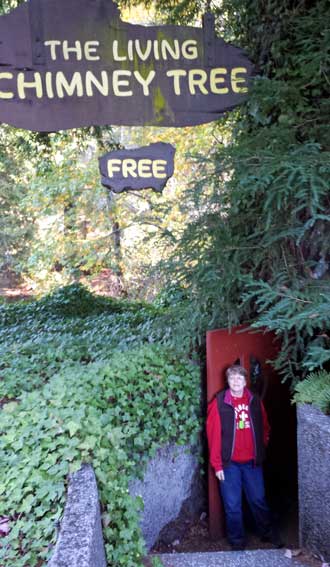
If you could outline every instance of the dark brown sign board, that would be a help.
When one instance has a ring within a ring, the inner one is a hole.
[[[46,132],[92,125],[123,125],[184,126],[213,121],[239,104],[245,99],[253,69],[251,63],[241,49],[226,43],[215,35],[212,15],[204,15],[203,28],[170,25],[158,26],[132,25],[121,21],[117,7],[111,0],[29,0],[8,14],[0,16],[0,121],[25,129]]]
[[[175,149],[171,144],[159,142],[148,146],[129,150],[118,150],[110,152],[99,159],[99,164],[101,175],[101,183],[106,187],[116,193],[120,193],[124,191],[137,190],[151,188],[158,192],[162,192],[169,178],[173,175],[174,167],[174,159]]]

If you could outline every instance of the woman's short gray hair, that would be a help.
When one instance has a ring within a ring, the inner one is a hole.
[[[231,375],[237,374],[240,375],[245,378],[246,381],[247,377],[247,372],[245,368],[243,366],[235,364],[227,368],[226,372],[226,376],[227,380],[231,377]]]

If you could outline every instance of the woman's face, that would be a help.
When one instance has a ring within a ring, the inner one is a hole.
[[[228,378],[228,383],[231,393],[234,397],[241,397],[243,394],[244,387],[246,386],[246,381],[245,377],[238,373],[232,373]]]

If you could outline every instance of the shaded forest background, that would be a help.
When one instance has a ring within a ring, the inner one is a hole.
[[[116,295],[137,299],[157,300],[168,307],[177,321],[176,340],[190,341],[197,337],[201,344],[207,329],[248,322],[275,330],[283,339],[283,348],[276,364],[283,376],[295,380],[329,363],[329,233],[330,113],[329,82],[330,9],[327,0],[254,0],[192,1],[161,0],[151,3],[120,2],[123,17],[131,21],[160,22],[200,25],[202,13],[208,9],[215,15],[217,33],[225,39],[246,49],[257,70],[248,102],[215,123],[194,128],[176,129],[95,127],[50,134],[29,133],[1,124],[0,132],[1,271],[22,277],[35,295],[56,287],[106,274]],[[143,145],[155,140],[170,141],[177,147],[175,175],[161,197],[151,191],[113,196],[100,185],[97,157],[114,148]],[[16,1],[2,0],[0,10],[5,12],[17,5]]]

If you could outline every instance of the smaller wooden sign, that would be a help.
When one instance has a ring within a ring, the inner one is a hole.
[[[173,175],[174,167],[174,159],[175,149],[171,144],[159,142],[145,147],[129,150],[125,149],[110,152],[100,158],[99,163],[102,184],[116,193],[120,193],[124,191],[139,190],[150,188],[158,192],[162,192],[169,178]]]

